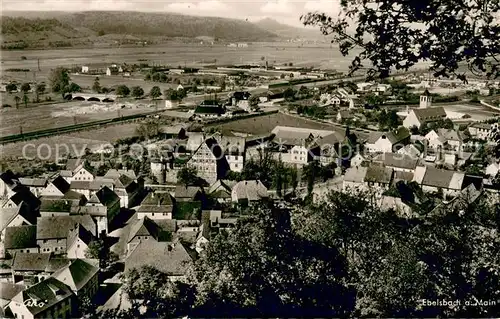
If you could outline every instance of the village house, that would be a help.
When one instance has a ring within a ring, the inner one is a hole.
[[[207,118],[216,118],[220,117],[225,114],[226,111],[222,105],[216,100],[205,100],[199,104],[195,109],[194,112],[194,116],[197,117],[204,119]]]
[[[7,227],[5,230],[5,235],[2,239],[5,251],[9,256],[14,256],[17,252],[24,253],[39,253],[39,248],[37,244],[36,235],[36,225],[23,225],[21,226]]]
[[[74,229],[70,230],[67,239],[67,257],[71,259],[82,258],[86,258],[85,254],[90,243],[94,238],[93,234],[83,226],[81,224],[77,224],[77,225]]]
[[[347,169],[344,176],[343,181],[343,191],[346,192],[358,191],[362,191],[366,190],[365,186],[364,181],[367,171],[367,167],[361,166],[356,166]]]
[[[414,159],[421,157],[423,148],[423,144],[409,144],[397,150],[397,153],[403,155],[407,156]]]
[[[404,128],[400,127],[396,131],[390,132],[379,132],[371,133],[365,146],[368,152],[377,153],[391,153],[402,147],[408,143],[410,139],[410,135],[408,131]]]
[[[138,269],[145,266],[151,266],[164,273],[173,281],[184,281],[186,273],[193,261],[191,256],[181,242],[177,241],[171,242],[160,242],[153,240],[144,240],[130,254],[125,261],[125,272],[135,268]],[[163,258],[158,258],[158,256],[163,256]]]
[[[111,66],[106,69],[106,74],[107,76],[118,75],[119,73],[119,68],[116,66]]]
[[[116,195],[120,198],[120,206],[126,208],[132,207],[136,202],[141,193],[142,193],[143,187],[142,179],[137,179],[140,181],[138,182],[126,175],[121,175],[120,177],[114,180],[114,186],[113,190]]]
[[[99,287],[99,281],[98,277],[99,273],[99,268],[92,264],[82,259],[76,259],[71,261],[68,265],[54,273],[52,277],[58,280],[68,286],[76,297],[76,306],[72,314],[73,316],[78,314],[78,306],[82,305],[86,298],[91,301],[97,292]]]
[[[419,184],[424,192],[430,192],[437,193],[442,191],[444,197],[451,196],[456,196],[461,191],[464,182],[465,174],[461,172],[447,170],[424,166],[418,166],[415,171],[413,180]]]
[[[338,122],[343,122],[356,119],[355,118],[355,116],[348,110],[340,110],[337,114],[336,118]]]
[[[243,168],[245,159],[245,144],[246,142],[244,137],[233,136],[229,136],[224,134],[215,134],[214,136],[224,155],[231,171],[237,172],[241,172]]]
[[[42,190],[40,194],[41,196],[56,197],[63,197],[70,189],[70,185],[63,177],[59,176],[58,176],[53,179],[48,181],[47,186]]]
[[[500,171],[500,163],[498,162],[493,162],[488,165],[485,170],[485,174],[490,177],[494,178]]]
[[[108,232],[108,228],[111,224],[120,211],[120,198],[112,190],[105,186],[92,196],[89,200],[84,207],[78,207],[78,210],[74,211],[74,215],[89,215],[96,220],[98,231],[97,233]]]
[[[446,119],[446,113],[443,107],[433,107],[431,108],[424,108],[414,109],[410,110],[409,114],[403,121],[403,126],[409,129],[413,127],[420,128],[424,124],[435,122]]]
[[[195,186],[187,186],[177,185],[174,192],[174,197],[177,202],[185,202],[200,201],[203,199],[204,193],[201,187]]]
[[[210,218],[210,211],[202,211],[201,219],[201,223],[195,244],[195,249],[198,254],[202,252],[206,247],[208,244],[210,240],[211,229],[210,227],[211,223]]]
[[[372,191],[380,192],[389,189],[393,176],[393,169],[388,167],[372,166],[367,167],[365,176],[363,180],[366,186],[366,188]]]
[[[4,207],[0,208],[0,229],[1,235],[0,240],[4,240],[5,230],[9,227],[13,227],[27,225],[35,225],[37,220],[37,214],[32,211],[26,203],[21,203],[20,205],[12,207]]]
[[[227,203],[231,202],[231,197],[232,189],[237,182],[236,181],[226,180],[218,180],[210,186],[208,190],[208,193],[210,197],[215,199],[220,203]]]
[[[409,156],[400,154],[392,153],[384,153],[375,157],[373,160],[374,163],[380,163],[382,166],[393,169],[394,171],[409,172],[413,173],[418,165],[418,159],[413,158]]]
[[[365,162],[368,160],[360,153],[358,153],[350,159],[350,166],[353,167],[361,167],[363,162]]]
[[[137,218],[141,219],[142,218],[147,217],[154,220],[159,219],[172,219],[173,207],[173,201],[171,195],[167,192],[151,192],[151,194],[145,197],[137,210]]]
[[[489,137],[492,128],[492,124],[482,123],[472,123],[468,128],[470,135],[474,138],[483,140],[487,140]]]
[[[81,216],[68,216],[46,217],[41,217],[37,219],[37,235],[36,233],[37,242],[41,252],[46,253],[52,252],[55,254],[67,254],[67,239],[71,231],[78,227],[79,223],[86,229],[91,232],[93,236],[96,236],[96,225],[90,216],[86,215]]]
[[[430,131],[429,133],[425,135],[425,139],[428,143],[429,147],[435,150],[448,149],[455,150],[455,151],[459,150],[463,143],[463,139],[460,133],[454,130],[440,128],[440,129]]]
[[[204,140],[194,152],[188,161],[187,166],[197,169],[197,175],[206,181],[210,184],[225,177],[230,168],[230,167],[221,147],[217,142],[215,138],[211,137]]]
[[[269,197],[267,188],[263,185],[261,181],[257,180],[244,180],[236,183],[232,189],[231,194],[232,201],[241,204],[249,204],[261,201]]]
[[[36,197],[41,196],[42,191],[45,189],[48,183],[47,179],[43,178],[29,178],[21,177],[20,179],[19,177],[19,182],[24,186],[29,188],[29,189]]]
[[[7,280],[14,283],[20,283],[29,286],[48,278],[50,276],[56,271],[63,267],[68,263],[68,259],[64,257],[54,255],[50,253],[24,253],[18,252],[13,256],[12,265],[10,271],[10,279]]]
[[[2,292],[0,296],[0,316],[5,317],[10,316],[8,317],[14,316],[10,312],[9,304],[15,296],[25,289],[26,289],[26,286],[21,284],[16,284],[8,282],[4,282],[0,281],[0,291]]]
[[[95,176],[84,167],[84,161],[83,161],[75,167],[72,171],[72,175],[68,182],[70,183],[73,181],[93,181]]]
[[[14,314],[15,318],[25,319],[44,318],[71,318],[75,305],[73,298],[73,293],[69,287],[60,281],[52,277],[47,278],[47,279],[24,290],[14,297],[9,305],[10,310]]]

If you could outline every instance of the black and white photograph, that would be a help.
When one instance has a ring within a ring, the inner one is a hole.
[[[275,318],[494,318],[500,316],[500,0],[1,0],[0,103],[0,318],[24,319]]]

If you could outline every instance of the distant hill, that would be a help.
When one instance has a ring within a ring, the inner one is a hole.
[[[229,41],[269,41],[279,38],[276,34],[251,23],[241,20],[211,17],[186,16],[177,14],[164,13],[122,12],[88,11],[90,12],[73,13],[57,12],[53,13],[41,12],[29,12],[20,17],[18,13],[3,12],[2,21],[2,38],[4,46],[22,41],[28,46],[42,46],[46,44],[65,41],[75,43],[92,42],[96,37],[108,34],[133,36],[145,39],[154,37],[169,38],[173,37],[194,38],[201,36],[207,36]]]
[[[305,27],[294,27],[289,25],[283,24],[271,18],[266,18],[253,23],[260,28],[269,32],[273,33],[277,35],[281,38],[292,39],[302,38],[313,39],[320,39],[324,37],[318,29],[309,29]]]

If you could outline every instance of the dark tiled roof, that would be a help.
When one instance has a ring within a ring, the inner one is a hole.
[[[19,178],[20,183],[25,186],[32,187],[45,187],[47,183],[47,180],[44,178]]]
[[[427,167],[422,183],[424,185],[437,187],[444,188],[448,188],[451,181],[455,172],[450,170],[438,169],[431,167]]]
[[[168,206],[173,205],[173,203],[172,198],[170,194],[166,192],[163,193],[159,192],[154,192],[145,197],[140,206],[145,205],[156,205],[154,206],[160,205],[164,206],[164,205]]]
[[[147,217],[143,218],[138,220],[133,224],[131,226],[127,242],[130,242],[134,237],[139,236],[151,236],[157,240],[158,240],[163,230],[152,220]]]
[[[86,229],[85,228],[85,227],[80,224],[78,224],[76,228],[69,231],[69,233],[67,239],[67,246],[68,248],[79,238],[87,245],[92,241],[94,237],[91,232]]]
[[[195,198],[197,194],[201,192],[201,188],[196,186],[185,186],[178,185],[175,189],[175,198],[186,198],[193,199]]]
[[[47,266],[48,266],[51,254],[49,253],[16,253],[14,257],[12,268],[15,271],[37,271],[44,272]]]
[[[37,246],[36,239],[36,225],[22,225],[24,226],[8,227],[6,228],[5,233],[4,243],[5,249],[15,249],[32,248]]]
[[[62,176],[58,176],[53,180],[51,182],[56,188],[64,194],[70,190],[70,185]]]
[[[36,224],[36,220],[37,216],[36,215],[25,202],[21,202],[17,207],[9,208],[0,208],[0,231],[4,229],[11,221],[19,215],[23,217],[28,223],[32,224]]]
[[[391,182],[393,170],[390,168],[375,166],[369,166],[367,169],[364,181],[367,182],[372,182],[389,184]]]
[[[110,207],[114,205],[118,202],[120,201],[120,199],[116,193],[114,192],[106,186],[105,186],[99,190],[95,195],[99,200],[100,203],[107,207]]]
[[[91,216],[87,215],[75,215],[71,216],[40,217],[37,221],[37,240],[46,239],[58,239],[67,238],[68,234],[70,230],[75,229],[78,224],[81,224],[95,236],[96,234],[96,225]]]
[[[219,105],[201,105],[201,104],[197,106],[194,112],[196,114],[214,114],[221,115],[225,113],[225,111],[223,107]]]
[[[422,122],[433,121],[435,121],[446,117],[446,113],[443,107],[430,107],[432,108],[413,109],[414,112],[418,120]]]
[[[394,167],[404,169],[415,169],[418,163],[418,159],[413,159],[408,156],[400,154],[392,153],[385,153],[377,156],[373,161],[376,162],[382,162],[386,166],[390,167]]]
[[[59,280],[71,288],[75,292],[76,292],[83,288],[98,272],[99,268],[81,259],[77,259],[72,261],[69,265],[59,270],[53,274],[53,277]]]
[[[69,287],[53,277],[49,277],[43,281],[30,287],[22,292],[20,295],[22,295],[22,300],[14,299],[21,303],[29,299],[44,300],[45,302],[42,307],[38,305],[34,306],[27,306],[27,309],[34,315],[35,315],[51,307],[55,304],[69,297],[73,294]]]
[[[139,244],[125,261],[125,271],[135,268],[140,268],[147,265],[152,266],[161,271],[170,275],[184,275],[193,261],[191,257],[183,245],[179,242],[174,243],[170,242],[159,242],[152,240],[145,240]]]
[[[40,211],[43,212],[65,212],[69,213],[71,209],[72,203],[71,201],[67,200],[58,200],[42,199],[41,202]]]

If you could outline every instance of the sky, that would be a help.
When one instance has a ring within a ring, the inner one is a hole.
[[[168,12],[192,15],[207,16],[215,16],[248,20],[252,22],[268,17],[293,26],[302,26],[299,19],[302,14],[313,11],[319,11],[334,15],[338,13],[340,0],[203,0],[199,1],[191,0],[70,0],[2,0],[3,11],[78,11],[104,10],[131,11],[162,12]]]

